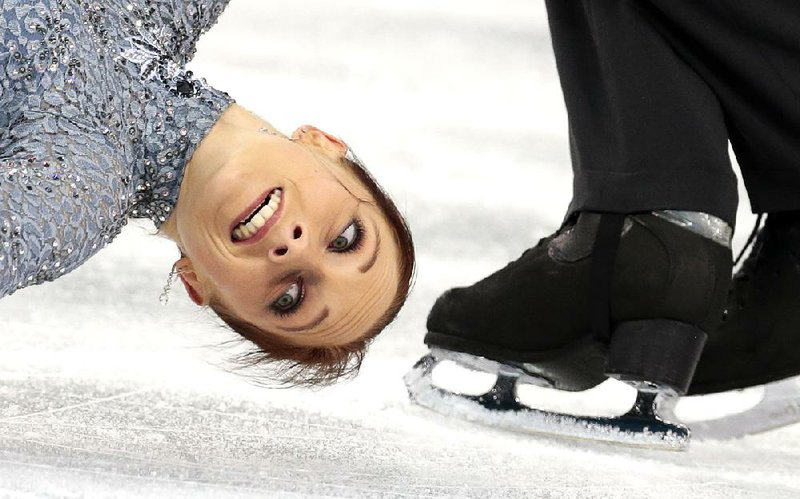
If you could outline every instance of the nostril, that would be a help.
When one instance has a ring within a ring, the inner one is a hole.
[[[296,226],[293,233],[293,238],[295,239],[299,239],[302,235],[302,230],[300,226]]]
[[[281,256],[285,255],[287,253],[288,249],[288,248],[284,246],[280,246],[282,247],[279,247],[274,251],[276,255]]]

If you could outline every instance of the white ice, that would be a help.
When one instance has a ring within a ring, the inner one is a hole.
[[[202,41],[192,69],[285,131],[309,122],[344,136],[396,198],[409,219],[418,243],[419,265],[414,292],[397,322],[375,342],[357,379],[325,390],[267,390],[225,369],[231,350],[219,345],[234,337],[206,313],[196,310],[181,290],[174,291],[170,305],[162,308],[157,300],[177,251],[145,224],[131,224],[115,242],[82,268],[54,283],[24,290],[0,303],[0,497],[216,498],[221,497],[792,497],[799,497],[800,425],[728,442],[694,442],[687,453],[672,453],[515,434],[438,416],[409,404],[401,378],[422,353],[425,315],[437,295],[450,286],[470,283],[504,264],[557,227],[571,195],[565,113],[554,66],[542,2],[517,0],[403,0],[296,0],[289,2],[234,0],[218,25]],[[612,385],[595,391],[587,399],[612,404],[630,396]],[[751,222],[744,201],[735,246],[740,247]],[[558,397],[544,392],[533,398],[545,405],[559,405]],[[737,402],[724,396],[707,407],[719,411]]]

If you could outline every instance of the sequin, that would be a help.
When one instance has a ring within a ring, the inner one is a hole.
[[[197,38],[214,24],[229,0],[3,0],[0,18],[0,298],[19,288],[55,279],[77,267],[116,236],[130,217],[147,217],[160,227],[175,205],[186,162],[222,112],[233,102],[229,95],[213,88],[184,68],[194,55]]]

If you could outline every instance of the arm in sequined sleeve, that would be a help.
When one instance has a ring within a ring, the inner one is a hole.
[[[118,233],[124,220],[119,215],[124,198],[121,194],[124,188],[118,175],[123,165],[119,156],[104,143],[102,134],[96,138],[68,120],[45,113],[28,113],[9,133],[15,140],[0,152],[0,297],[8,295],[23,287],[55,279],[80,265]]]
[[[219,17],[227,6],[230,0],[195,0],[188,3],[196,9],[196,13],[192,17],[192,21],[198,36],[206,32],[217,22]]]
[[[163,46],[167,54],[174,58],[179,65],[184,65],[192,59],[195,53],[195,45],[200,36],[213,26],[227,6],[230,0],[160,0],[155,3],[158,16],[164,24],[160,29],[166,26],[172,31],[172,36],[165,36],[162,30],[159,44]]]

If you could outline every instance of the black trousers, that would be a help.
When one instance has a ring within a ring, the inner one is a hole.
[[[736,180],[729,161],[728,140],[732,144],[754,212],[773,212],[800,209],[800,0],[546,0],[557,65],[568,112],[574,176],[574,196],[569,211],[601,211],[623,213],[661,209],[677,209],[707,212],[734,224],[737,203]]]

